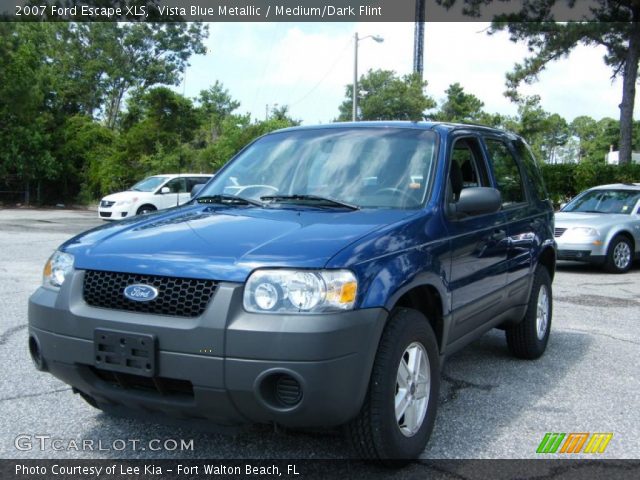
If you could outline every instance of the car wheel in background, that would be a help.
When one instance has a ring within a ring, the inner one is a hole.
[[[552,317],[552,292],[550,276],[546,268],[539,265],[536,269],[531,292],[525,315],[522,321],[515,325],[507,327],[505,331],[508,348],[514,356],[524,359],[537,359],[544,353],[549,339]]]
[[[619,235],[614,237],[610,244],[605,261],[605,269],[612,273],[625,273],[630,269],[633,259],[633,249],[630,241],[625,235]]]
[[[138,215],[147,214],[155,211],[158,209],[154,206],[149,204],[139,207],[136,213]]]
[[[347,436],[358,456],[365,459],[404,460],[417,458],[423,452],[433,428],[437,408],[440,379],[438,349],[436,339],[428,321],[422,313],[413,309],[401,308],[393,311],[382,336],[376,356],[366,397],[358,416],[345,427]]]

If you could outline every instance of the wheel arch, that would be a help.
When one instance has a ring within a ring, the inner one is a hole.
[[[145,202],[136,209],[136,214],[139,214],[140,211],[146,207],[152,207],[154,211],[155,211],[159,210],[158,206],[152,203],[147,201],[148,202]]]
[[[555,249],[550,246],[546,246],[540,253],[538,257],[538,264],[544,266],[547,270],[552,281],[553,281],[555,273],[556,265],[556,253]]]
[[[635,253],[636,243],[633,233],[626,229],[619,229],[621,230],[614,231],[610,236],[610,238],[608,242],[607,249],[608,249],[612,241],[618,236],[623,236],[627,238],[631,243],[632,250],[632,254],[634,251]]]
[[[424,283],[414,282],[395,292],[387,304],[387,309],[390,311],[394,308],[400,307],[411,308],[421,312],[427,319],[436,337],[437,343],[440,351],[443,351],[443,340],[445,333],[444,319],[448,311],[445,307],[444,299],[445,297],[437,287],[432,283]]]

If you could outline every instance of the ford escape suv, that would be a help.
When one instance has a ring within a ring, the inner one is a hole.
[[[95,407],[118,414],[176,418],[183,422],[224,424],[273,423],[294,428],[343,426],[359,457],[376,459],[415,458],[423,451],[433,427],[438,401],[440,370],[446,357],[494,327],[504,329],[509,350],[517,357],[534,360],[545,352],[552,321],[552,286],[556,256],[553,234],[553,211],[534,160],[525,142],[513,134],[482,127],[429,123],[366,122],[286,129],[263,136],[240,152],[184,206],[101,226],[62,243],[44,267],[43,284],[29,300],[29,350],[37,368],[57,376]]]

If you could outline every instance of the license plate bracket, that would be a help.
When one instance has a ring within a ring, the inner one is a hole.
[[[156,373],[156,335],[132,333],[102,329],[94,329],[94,361],[97,368],[148,377],[153,377]]]

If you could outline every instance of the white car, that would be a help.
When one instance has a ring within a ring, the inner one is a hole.
[[[190,200],[190,192],[195,185],[206,184],[213,175],[209,174],[162,174],[148,177],[132,186],[129,190],[109,195],[103,198],[100,202],[98,210],[99,217],[104,220],[118,220],[129,217],[181,205]]]

